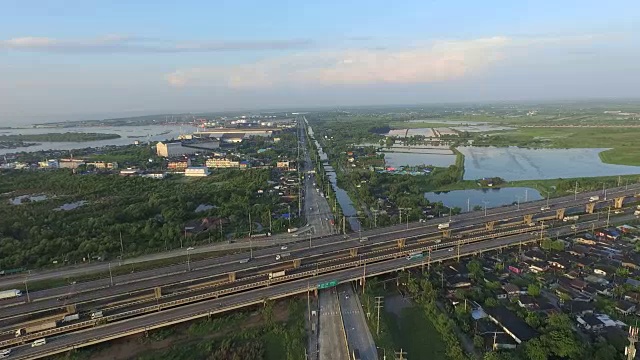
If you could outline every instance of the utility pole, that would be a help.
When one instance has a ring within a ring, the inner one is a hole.
[[[574,200],[577,200],[578,186],[578,182],[576,181],[575,185],[574,196]]]
[[[408,355],[407,354],[407,352],[402,350],[402,348],[401,347],[400,351],[396,351],[395,354],[395,359],[398,360],[408,360],[408,358],[404,356]]]
[[[109,271],[110,281],[110,285],[113,286],[114,284],[113,279],[111,266],[111,262],[109,262]]]
[[[470,198],[468,198],[467,201],[467,212],[470,212]]]
[[[123,256],[124,250],[123,243],[122,232],[120,231],[119,233],[121,249],[121,260],[123,260]]]
[[[269,208],[269,225],[270,233],[272,233],[272,220],[271,211]]]
[[[249,208],[248,213],[249,229],[249,236],[251,239],[252,231],[252,224],[250,210]]]
[[[377,296],[375,297],[377,313],[376,333],[377,335],[379,334],[380,314],[380,310],[383,306],[383,297],[379,296]]]

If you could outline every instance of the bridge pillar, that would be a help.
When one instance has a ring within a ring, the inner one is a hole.
[[[318,296],[318,290],[316,287],[314,290],[314,297],[317,298]]]
[[[358,254],[358,248],[353,248],[349,250],[350,252],[350,256],[352,257],[356,257]]]
[[[398,248],[403,248],[405,245],[405,241],[406,239],[404,238],[402,238],[397,240],[397,244]]]
[[[586,204],[585,212],[589,214],[593,214],[595,207],[596,202],[591,203],[591,202]]]
[[[556,217],[558,220],[562,220],[564,217],[565,213],[565,209],[563,208],[556,210]]]
[[[443,239],[444,238],[449,238],[451,235],[451,230],[449,229],[444,229],[446,230],[442,230]]]
[[[486,230],[488,231],[492,231],[494,230],[495,222],[496,221],[491,221],[487,222],[485,226],[486,226]]]
[[[533,218],[533,214],[526,214],[528,215],[524,215],[523,220],[524,224],[530,224],[532,222]]]
[[[301,260],[299,259],[294,259],[293,262],[293,267],[295,268],[299,268],[301,264]]]
[[[614,208],[619,209],[623,207],[623,205],[624,197],[618,197],[614,199]]]
[[[155,287],[154,290],[154,295],[156,299],[158,299],[162,297],[162,294],[161,287]]]
[[[232,272],[228,274],[229,280],[229,282],[235,282],[236,280],[236,273],[234,272]]]
[[[74,314],[76,312],[76,308],[75,304],[69,304],[66,306],[66,310],[67,314]]]

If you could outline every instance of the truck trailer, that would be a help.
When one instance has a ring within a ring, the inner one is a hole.
[[[15,332],[15,337],[18,337],[23,335],[35,333],[46,330],[56,328],[58,323],[57,321],[48,321],[50,322],[46,322],[17,329]]]
[[[10,290],[0,291],[0,299],[7,299],[19,297],[22,295],[21,291],[16,289],[14,289]]]
[[[283,270],[281,271],[269,273],[269,279],[272,279],[280,277],[285,276],[286,272],[287,271]]]
[[[438,229],[448,229],[450,225],[450,223],[442,223],[438,225]]]

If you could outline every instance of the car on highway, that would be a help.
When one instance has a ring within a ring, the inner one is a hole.
[[[620,209],[616,210],[615,209],[614,214],[620,214],[624,213],[624,210]]]
[[[450,252],[454,251],[454,248],[449,248],[448,251]]]
[[[41,346],[46,344],[46,339],[44,338],[36,340],[30,345],[33,347]]]
[[[282,250],[286,250],[288,247],[285,245],[284,245],[279,248]]]
[[[0,351],[0,357],[6,357],[10,355],[11,351],[11,349],[3,349],[1,350]]]
[[[185,250],[190,251],[191,251],[195,249],[194,247],[189,247]]]
[[[545,211],[550,210],[550,206],[544,206],[540,208],[541,211]]]

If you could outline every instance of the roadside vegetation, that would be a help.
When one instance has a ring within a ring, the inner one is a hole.
[[[120,339],[113,342],[85,348],[55,357],[56,360],[100,360],[113,359],[122,360],[126,359],[147,360],[190,360],[197,359],[220,360],[295,360],[304,359],[306,343],[305,319],[306,303],[298,298],[275,303],[269,302],[252,313],[247,310],[224,314],[208,319],[197,320],[189,324],[183,324],[151,331],[144,335]]]
[[[258,190],[267,188],[271,173],[268,169],[237,170],[222,169],[205,178],[190,179],[181,177],[162,180],[94,173],[83,175],[73,175],[70,170],[60,170],[40,172],[26,171],[6,171],[0,177],[0,189],[3,199],[0,203],[0,253],[7,254],[0,259],[0,268],[43,267],[59,264],[70,264],[95,259],[104,261],[116,258],[122,253],[125,257],[219,241],[246,236],[249,231],[248,215],[268,230],[270,222],[273,232],[284,231],[289,221],[275,215],[279,212],[287,212],[289,208],[280,206],[281,200],[277,194],[258,194]],[[185,233],[185,223],[206,217],[227,219],[221,225],[195,234]],[[26,194],[46,194],[48,200],[27,202],[20,205],[10,204],[9,199]],[[86,205],[70,210],[56,210],[60,205],[86,200]],[[216,206],[201,212],[194,211],[202,203]]]

